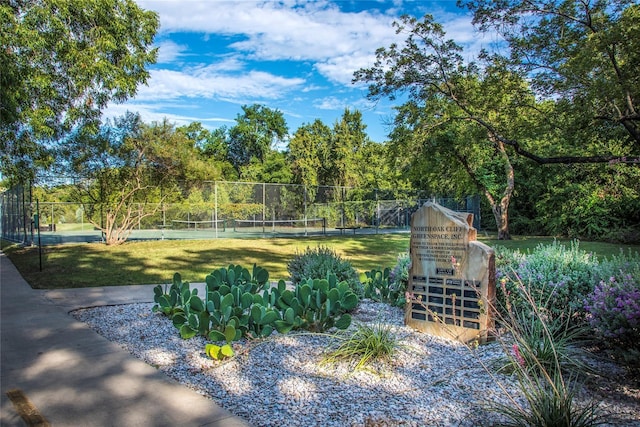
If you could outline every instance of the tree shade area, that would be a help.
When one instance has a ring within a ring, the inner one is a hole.
[[[161,206],[174,203],[206,204],[213,196],[201,183],[219,181],[300,185],[312,192],[295,203],[314,200],[318,187],[348,188],[350,201],[379,200],[373,190],[461,199],[473,193],[483,196],[482,229],[495,230],[504,241],[514,234],[544,234],[628,242],[640,241],[640,139],[638,135],[640,86],[640,6],[631,1],[563,2],[506,2],[464,1],[460,4],[472,11],[478,29],[502,35],[504,42],[499,52],[484,52],[472,61],[446,34],[446,29],[428,15],[421,19],[406,17],[393,24],[405,42],[379,48],[374,66],[356,71],[353,81],[368,84],[369,99],[393,98],[398,102],[386,142],[371,141],[359,110],[347,109],[333,125],[317,120],[290,130],[282,112],[261,104],[243,105],[233,125],[210,129],[196,122],[181,127],[166,120],[146,124],[136,112],[101,121],[101,112],[109,102],[130,99],[149,76],[147,66],[156,60],[153,44],[159,17],[125,0],[25,1],[2,3],[0,145],[5,189],[17,183],[32,189],[33,201],[75,203],[102,228],[123,230],[112,243],[121,243],[136,224],[157,219],[160,211],[136,210],[138,206]],[[262,220],[274,218],[261,211]],[[57,181],[51,176],[72,178]]]

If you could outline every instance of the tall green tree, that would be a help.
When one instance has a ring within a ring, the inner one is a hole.
[[[310,187],[326,184],[330,173],[328,169],[331,148],[332,130],[319,119],[316,119],[312,124],[304,124],[297,129],[289,143],[289,157],[294,177],[295,182]]]
[[[369,83],[369,98],[374,99],[385,97],[395,98],[398,93],[406,93],[411,100],[424,103],[439,99],[446,99],[458,107],[458,120],[468,120],[483,128],[496,140],[511,148],[518,154],[540,163],[587,163],[616,161],[635,162],[638,150],[631,133],[621,134],[622,125],[617,129],[612,129],[613,120],[600,118],[598,104],[608,102],[604,97],[597,98],[600,89],[591,88],[587,91],[583,87],[570,85],[566,92],[546,93],[532,92],[539,97],[544,95],[554,108],[543,111],[526,95],[519,106],[530,120],[529,133],[517,134],[507,127],[472,92],[468,93],[460,81],[478,74],[480,69],[472,62],[464,61],[461,47],[451,40],[447,40],[443,27],[427,14],[422,21],[406,16],[394,24],[398,32],[408,35],[402,45],[395,44],[377,51],[377,60],[372,68],[357,70],[353,81]],[[511,65],[509,58],[484,53],[485,68],[490,68],[496,76],[514,74],[519,75],[521,80],[528,80],[537,75],[532,69],[527,73]],[[637,109],[637,87],[635,78],[630,78],[624,85],[626,95],[617,100],[632,100],[623,104],[615,102],[621,108]],[[621,62],[631,61],[630,70],[638,69],[637,56],[629,49],[634,43],[624,43],[612,52],[620,52]],[[613,140],[627,139],[625,144],[584,144],[580,137],[587,133],[603,135],[601,142],[612,142],[612,134],[618,135]],[[630,6],[624,14],[631,17],[623,20],[634,34],[636,7]],[[532,57],[534,61],[541,71],[556,66],[545,61],[545,57]],[[532,36],[519,42],[524,45],[530,40],[538,40],[540,48],[554,45]],[[566,62],[571,65],[583,62],[582,56],[563,56]],[[585,80],[590,74],[599,74],[599,69],[593,67],[581,74]],[[605,33],[613,37],[613,30],[622,28],[618,25],[607,27]],[[522,87],[516,86],[512,98],[517,99],[522,91]],[[555,55],[572,55],[573,50],[556,51]],[[586,107],[581,104],[582,96],[591,101]],[[630,113],[627,121],[635,122],[635,113]],[[508,2],[487,2],[501,5]],[[540,146],[541,141],[553,142]],[[509,20],[509,14],[504,14],[504,20]],[[561,27],[557,27],[559,34],[563,31]],[[586,55],[587,50],[579,52]]]
[[[330,168],[331,172],[330,177],[332,185],[341,186],[356,187],[362,184],[362,178],[358,171],[358,164],[363,160],[362,155],[365,148],[371,142],[366,132],[366,126],[362,120],[362,113],[357,110],[352,111],[346,108],[341,118],[334,124],[330,148]]]
[[[260,162],[264,161],[266,154],[278,144],[283,142],[288,133],[288,128],[282,112],[274,110],[262,105],[255,104],[250,106],[242,106],[243,114],[238,114],[235,125],[229,130],[228,158],[239,173],[242,166],[249,164],[253,157]]]
[[[503,141],[502,134],[507,133],[513,138],[528,138],[534,143],[538,142],[529,136],[533,126],[528,122],[543,114],[525,81],[517,74],[508,71],[498,65],[490,65],[481,69],[472,63],[466,63],[461,54],[462,48],[447,38],[444,29],[427,15],[422,23],[411,17],[404,17],[401,24],[396,23],[399,32],[407,30],[408,36],[402,47],[396,45],[379,49],[374,67],[358,71],[355,79],[370,82],[369,97],[376,99],[383,96],[395,97],[398,92],[408,91],[408,100],[398,108],[392,140],[398,140],[412,156],[408,167],[419,165],[423,168],[411,173],[422,175],[422,182],[430,173],[433,180],[428,186],[435,189],[437,194],[448,188],[459,195],[460,185],[443,182],[458,179],[462,174],[467,178],[459,181],[483,193],[491,206],[501,240],[510,238],[508,210],[514,188],[515,173],[509,151],[514,148]],[[420,159],[416,153],[439,160]],[[436,174],[443,169],[450,171],[440,175]]]
[[[151,46],[158,27],[158,17],[154,12],[142,10],[133,0],[11,0],[0,3],[0,119],[0,161],[3,174],[18,179],[28,179],[34,166],[50,164],[53,158],[49,149],[76,126],[92,127],[96,131],[100,122],[100,112],[110,101],[121,102],[134,95],[139,84],[145,83],[149,76],[146,66],[155,62],[158,52]]]

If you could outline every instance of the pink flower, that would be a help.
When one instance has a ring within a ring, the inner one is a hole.
[[[513,344],[512,349],[515,358],[519,365],[524,368],[526,365],[525,359],[523,357],[520,352],[517,344]]]

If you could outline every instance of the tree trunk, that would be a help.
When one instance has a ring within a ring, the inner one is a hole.
[[[501,154],[505,163],[505,167],[506,183],[502,197],[498,203],[486,186],[483,185],[477,177],[474,171],[465,157],[458,154],[456,156],[460,161],[478,188],[483,191],[491,207],[496,223],[498,231],[498,240],[511,240],[509,229],[508,211],[510,200],[514,190],[515,182],[515,177],[514,170],[507,153],[504,145],[501,141],[494,137],[490,136],[490,140],[495,144],[497,149]]]
[[[509,229],[508,212],[508,208],[503,210],[503,202],[505,202],[504,196],[500,204],[492,203],[491,206],[494,216],[498,230],[498,240],[511,240]],[[508,206],[508,199],[506,203]]]

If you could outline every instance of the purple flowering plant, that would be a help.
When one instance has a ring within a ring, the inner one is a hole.
[[[591,294],[586,298],[584,306],[589,315],[588,317],[590,325],[604,338],[626,349],[640,349],[640,278],[628,273],[623,273],[616,276],[612,276],[608,279],[600,281]]]

